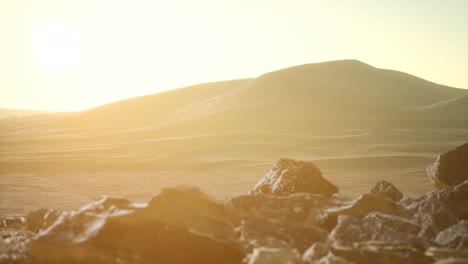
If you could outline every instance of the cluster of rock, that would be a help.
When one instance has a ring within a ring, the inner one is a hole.
[[[368,263],[468,263],[468,179],[451,185],[444,181],[445,187],[428,193],[416,199],[407,198],[391,183],[384,181],[379,182],[367,193],[355,198],[347,197],[338,193],[338,188],[323,177],[318,169],[312,163],[281,158],[251,192],[222,201],[215,200],[195,188],[183,187],[165,189],[146,204],[137,204],[124,199],[104,198],[77,211],[65,212],[44,209],[32,212],[23,217],[3,217],[0,224],[0,263],[133,263],[184,264],[191,263],[224,264],[247,264]]]

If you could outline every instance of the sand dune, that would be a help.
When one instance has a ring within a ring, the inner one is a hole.
[[[436,84],[401,72],[379,69],[358,61],[348,60],[297,66],[265,74],[257,78],[202,84],[156,94],[129,99],[105,105],[82,112],[39,115],[0,119],[0,211],[6,212],[17,207],[42,207],[46,203],[53,203],[54,194],[73,193],[63,206],[83,203],[82,199],[108,194],[140,198],[168,184],[183,183],[200,185],[210,193],[220,196],[249,190],[278,157],[286,157],[315,161],[327,177],[337,184],[344,193],[360,193],[369,188],[379,179],[394,181],[408,196],[416,196],[431,189],[423,175],[425,167],[438,155],[468,140],[468,91]],[[112,186],[103,184],[88,192],[85,185],[92,185],[94,181],[112,181]],[[47,192],[37,190],[36,179],[47,179]],[[73,184],[82,186],[72,192]],[[74,177],[80,177],[83,183],[79,183]]]

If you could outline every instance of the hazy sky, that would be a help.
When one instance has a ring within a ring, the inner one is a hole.
[[[250,77],[255,77],[266,72],[299,64],[342,59],[357,59],[377,67],[394,69],[410,73],[434,82],[461,88],[468,88],[468,0],[390,0],[332,1],[296,0],[283,1],[267,0],[212,0],[183,1],[129,0],[40,0],[1,0],[0,5],[0,107],[70,111],[84,109],[117,100],[203,82]]]

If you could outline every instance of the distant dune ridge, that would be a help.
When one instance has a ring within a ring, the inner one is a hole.
[[[286,157],[311,160],[321,168],[325,176],[337,183],[343,192],[358,193],[368,189],[378,179],[389,179],[403,190],[419,194],[427,191],[432,187],[416,183],[424,174],[425,167],[439,154],[468,141],[468,90],[439,85],[405,73],[377,68],[356,60],[343,60],[302,65],[267,73],[256,78],[202,84],[116,102],[80,112],[28,116],[12,118],[0,118],[0,173],[4,176],[1,185],[3,196],[11,182],[5,174],[17,179],[27,173],[32,175],[80,173],[95,177],[93,173],[112,172],[145,172],[178,171],[185,175],[188,182],[198,180],[190,177],[196,170],[203,179],[225,177],[224,182],[241,181],[230,186],[228,190],[216,190],[217,194],[247,190],[278,157]],[[115,176],[116,186],[133,183],[123,183]],[[119,192],[122,188],[113,186],[112,192]],[[208,192],[215,190],[208,183],[206,187]]]

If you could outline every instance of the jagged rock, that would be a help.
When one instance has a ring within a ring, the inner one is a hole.
[[[334,253],[356,263],[365,264],[372,264],[376,263],[381,264],[392,264],[396,263],[407,264],[432,264],[434,260],[433,258],[424,254],[424,251],[414,248],[406,244],[389,242],[375,241],[369,241],[357,244],[353,250],[345,249],[336,249]]]
[[[372,213],[361,219],[345,215],[339,216],[337,225],[329,235],[329,244],[335,254],[358,263],[431,263],[431,258],[424,255],[426,249],[432,245],[430,241],[417,236],[418,228],[415,224],[404,218],[396,216],[377,213]]]
[[[300,256],[299,252],[295,249],[285,248],[267,248],[261,247],[263,248],[255,248],[252,254],[249,255],[248,260],[248,264],[301,264]]]
[[[28,230],[32,232],[37,233],[42,231],[46,229],[50,226],[57,220],[61,213],[60,211],[51,209],[38,209],[40,210],[33,211],[28,213],[25,218],[26,218],[26,225]]]
[[[278,241],[283,241],[283,246],[294,247],[303,252],[310,244],[317,242],[325,242],[329,233],[317,226],[309,226],[294,222],[287,222],[279,221],[276,219],[270,219],[262,217],[252,217],[248,219],[247,218],[240,228],[241,235],[244,240],[256,246],[272,246],[272,241],[278,245]]]
[[[384,180],[383,180],[379,182],[370,190],[370,193],[377,195],[380,195],[388,198],[395,202],[399,201],[403,198],[403,194],[391,183]]]
[[[440,232],[439,232],[434,241],[444,247],[447,247],[461,249],[468,249],[468,220],[463,220],[458,223]]]
[[[214,200],[196,188],[184,187],[163,189],[160,194],[152,199],[149,203],[146,211],[153,217],[159,221],[166,223],[193,229],[206,234],[224,239],[237,240],[238,236],[234,230],[234,226],[231,221],[229,212],[225,208],[223,204]]]
[[[428,241],[429,240],[417,236],[420,227],[407,219],[397,216],[374,212],[361,219],[345,215],[339,216],[337,225],[330,234],[329,239],[330,245],[335,248],[340,248],[353,247],[357,243],[366,242],[371,240],[395,243],[399,243],[424,250],[433,244]]]
[[[468,179],[468,143],[466,143],[446,153],[439,156],[436,160],[434,164],[427,167],[426,171],[431,181],[437,189],[443,188],[449,186],[457,185]]]
[[[458,223],[461,220],[468,220],[468,208],[467,204],[468,198],[468,180],[458,185],[447,187],[443,189],[434,191],[427,193],[419,198],[413,203],[406,207],[413,215],[415,221],[423,227],[418,235],[433,239],[434,239],[440,231]]]
[[[327,255],[323,257],[314,264],[348,264],[349,262],[349,261],[345,259],[335,255],[331,253],[328,253]]]
[[[326,209],[327,217],[323,224],[324,227],[329,230],[333,229],[336,225],[338,216],[342,215],[346,215],[358,217],[363,217],[372,212],[380,212],[393,215],[409,218],[412,216],[405,208],[398,204],[386,198],[377,195],[371,194],[365,194],[352,201],[342,206],[331,208]]]
[[[288,159],[283,159],[278,160],[268,172],[256,185],[253,190],[253,192],[279,195],[287,195],[300,192],[319,194],[329,197],[339,191],[338,187],[322,177],[320,170],[316,166],[310,162]]]
[[[305,224],[314,225],[321,220],[320,210],[329,207],[337,205],[321,195],[317,195],[304,193],[299,193],[286,196],[279,196],[257,193],[252,193],[254,194],[242,195],[229,199],[226,204],[230,211],[236,222],[239,222],[246,217],[249,217],[254,215],[261,216],[272,219],[281,219],[285,221],[301,222]]]
[[[56,222],[46,230],[40,233],[30,246],[30,256],[33,263],[158,263],[162,264],[185,263],[239,263],[245,255],[237,244],[230,240],[235,232],[226,228],[230,225],[227,217],[223,218],[222,206],[195,189],[175,188],[163,191],[146,206],[134,204],[122,199],[106,199],[81,209],[76,212],[62,214]]]
[[[319,242],[317,242],[307,249],[302,256],[302,259],[304,263],[308,263],[312,264],[316,263],[316,261],[328,255],[330,251],[328,244]]]
[[[399,202],[399,204],[406,208],[407,208],[414,204],[415,202],[416,204],[416,200],[413,198],[407,197],[403,197]]]
[[[468,259],[468,249],[462,249],[444,248],[440,248],[432,247],[427,249],[426,254],[428,256],[430,256],[436,259],[442,260],[457,259],[460,261],[463,259],[466,260]]]
[[[234,221],[238,226],[238,230],[241,235],[241,240],[245,242],[248,247],[293,247],[303,251],[312,244],[316,242],[325,241],[328,233],[324,230],[316,225],[324,217],[320,209],[331,204],[326,198],[320,195],[315,195],[303,193],[299,193],[287,196],[276,196],[264,194],[255,194],[238,196],[228,201],[227,206],[232,213]]]
[[[468,264],[468,258],[450,258],[448,259],[439,260],[435,262],[433,263],[435,264]]]
[[[24,227],[26,223],[26,219],[24,217],[18,216],[14,216],[16,217],[5,217],[1,218],[0,224],[0,228],[7,228],[20,229]]]
[[[27,230],[21,229],[17,230],[13,229],[6,229],[2,228],[0,231],[0,263],[28,263],[28,245],[33,234]]]

